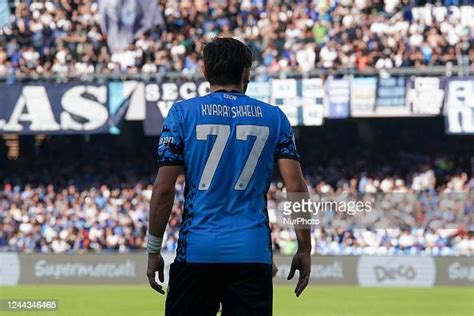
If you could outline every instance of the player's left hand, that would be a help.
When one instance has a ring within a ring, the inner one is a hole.
[[[293,258],[289,274],[287,279],[290,280],[294,277],[296,270],[299,270],[299,277],[295,291],[296,296],[299,297],[306,287],[309,282],[311,271],[311,257],[310,252],[297,251]]]
[[[164,260],[160,253],[149,253],[148,258],[147,275],[149,282],[150,286],[159,293],[164,295],[165,292],[162,286],[156,282],[156,273],[158,271],[159,281],[163,283],[164,281]]]
[[[278,268],[274,262],[272,260],[272,277],[275,277],[278,271]]]

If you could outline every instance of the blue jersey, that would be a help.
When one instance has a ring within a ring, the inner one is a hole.
[[[299,159],[295,146],[293,130],[286,117],[279,107],[270,105],[237,92],[216,91],[205,96],[182,101],[173,105],[163,125],[158,148],[158,166],[173,165],[183,165],[185,172],[185,201],[183,217],[178,242],[176,261],[209,263],[240,262],[272,263],[270,232],[266,204],[266,195],[271,179],[275,160],[280,158]]]

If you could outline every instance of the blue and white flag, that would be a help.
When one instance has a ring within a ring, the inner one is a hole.
[[[107,36],[107,42],[109,47],[112,52],[118,52],[124,49],[138,37],[150,29],[158,25],[164,28],[164,21],[162,13],[157,1],[151,0],[98,0],[101,17],[101,26],[102,30]]]
[[[325,89],[326,95],[326,103],[325,101],[326,111],[325,116],[332,119],[343,119],[349,117],[350,93],[350,84],[349,80],[345,79],[330,79],[326,81]]]

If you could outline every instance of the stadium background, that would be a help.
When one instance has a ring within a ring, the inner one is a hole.
[[[145,249],[148,203],[156,170],[155,157],[157,134],[170,106],[177,100],[208,92],[200,74],[202,42],[215,35],[233,35],[247,42],[255,54],[254,73],[248,94],[281,106],[295,127],[304,173],[311,192],[329,194],[351,193],[398,194],[418,197],[409,208],[409,219],[385,229],[338,227],[332,222],[313,231],[315,257],[313,285],[300,303],[294,299],[283,279],[296,244],[293,232],[280,227],[278,207],[283,189],[277,174],[268,195],[273,247],[280,270],[276,280],[275,314],[320,315],[424,315],[472,315],[474,271],[473,189],[474,185],[474,94],[473,59],[474,10],[472,1],[274,1],[161,1],[155,5],[144,1],[0,1],[0,130],[3,140],[0,146],[1,284],[23,284],[15,287],[0,287],[1,298],[58,298],[65,314],[93,314],[109,309],[118,313],[152,313],[163,304],[143,286],[96,286],[100,284],[145,283],[141,258]],[[171,255],[176,245],[183,202],[183,178],[177,182],[177,195],[163,246]],[[78,273],[78,266],[58,277],[52,271],[48,277],[43,260],[56,272],[72,263],[90,271]],[[410,290],[357,288],[347,286],[416,287]],[[463,193],[463,203],[453,205],[452,192]],[[133,261],[132,277],[127,278],[127,259]],[[102,298],[103,304],[84,304],[95,296]],[[103,264],[114,264],[111,278]],[[92,286],[63,285],[79,283],[96,284]],[[387,267],[383,272],[376,272],[378,266]],[[435,285],[455,286],[425,289]],[[114,293],[113,301],[105,292]]]

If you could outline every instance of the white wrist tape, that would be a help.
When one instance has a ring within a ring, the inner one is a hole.
[[[150,234],[148,234],[147,252],[150,253],[158,253],[161,251],[163,239]]]

